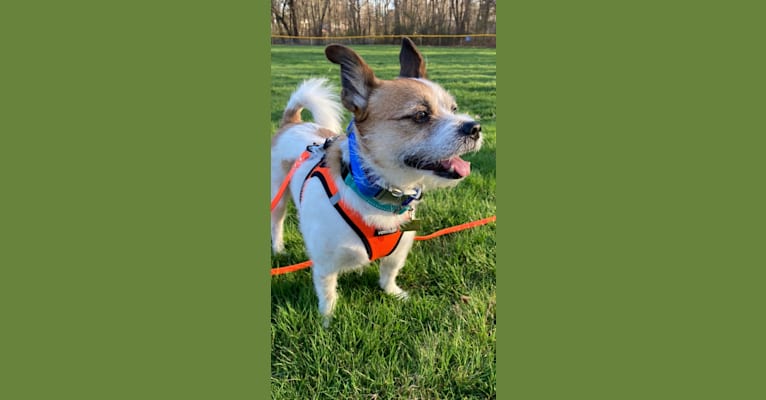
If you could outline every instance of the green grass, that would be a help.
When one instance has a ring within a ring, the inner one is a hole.
[[[271,288],[272,370],[272,399],[476,399],[495,398],[495,228],[492,224],[422,242],[416,242],[397,281],[411,295],[406,303],[385,295],[377,284],[377,262],[360,272],[342,275],[339,280],[339,299],[330,329],[322,329],[309,269],[274,277]],[[421,51],[427,59],[429,78],[439,83],[456,97],[461,111],[474,116],[481,122],[485,139],[482,151],[463,157],[472,162],[472,173],[456,189],[428,192],[418,210],[418,215],[423,221],[422,234],[495,214],[495,91],[495,49],[473,49],[422,47]],[[323,76],[339,86],[339,68],[325,59],[322,46],[272,46],[272,124],[275,130],[290,94],[304,78]],[[381,79],[393,79],[398,73],[398,46],[353,46]],[[292,209],[285,225],[286,253],[272,258],[272,267],[290,265],[307,259]]]

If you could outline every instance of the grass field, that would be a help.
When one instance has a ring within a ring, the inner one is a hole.
[[[343,274],[339,280],[339,299],[330,329],[322,329],[309,269],[274,277],[271,284],[272,374],[272,399],[478,399],[495,398],[495,226],[491,224],[415,244],[397,281],[411,296],[406,303],[385,295],[377,284],[377,263],[358,273]],[[494,49],[424,47],[420,49],[427,61],[429,78],[441,84],[456,97],[461,111],[474,116],[481,123],[485,139],[482,151],[463,157],[472,163],[472,173],[456,189],[428,192],[417,211],[423,221],[421,236],[446,227],[495,214],[495,150],[496,146],[495,111],[496,74]],[[272,123],[275,130],[290,94],[303,79],[322,76],[339,85],[339,67],[327,61],[321,46],[272,46]],[[393,79],[398,73],[398,46],[353,46],[381,79]],[[292,209],[285,224],[286,254],[272,257],[272,267],[290,265],[307,259]]]

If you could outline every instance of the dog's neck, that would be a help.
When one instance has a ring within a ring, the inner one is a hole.
[[[364,167],[362,157],[361,159],[354,120],[352,119],[347,128],[349,163],[350,172],[345,179],[347,185],[370,204],[377,208],[398,213],[402,213],[407,211],[411,208],[410,204],[415,201],[421,198],[421,189],[417,188],[406,190],[385,184],[381,185],[383,179],[372,171]]]

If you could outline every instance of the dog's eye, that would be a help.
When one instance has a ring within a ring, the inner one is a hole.
[[[413,120],[418,123],[423,123],[428,122],[430,118],[429,114],[425,111],[419,111],[413,116]]]
[[[458,108],[458,106],[457,105],[453,105],[451,108],[451,111],[454,112],[452,113],[457,112]]]

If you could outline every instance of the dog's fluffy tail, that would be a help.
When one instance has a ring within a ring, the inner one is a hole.
[[[301,116],[301,112],[304,108],[308,109],[311,113],[315,123],[336,133],[341,131],[341,119],[342,107],[338,99],[337,91],[323,78],[313,78],[303,82],[291,96],[288,102],[281,121],[280,127],[290,123],[295,123],[302,122]]]

